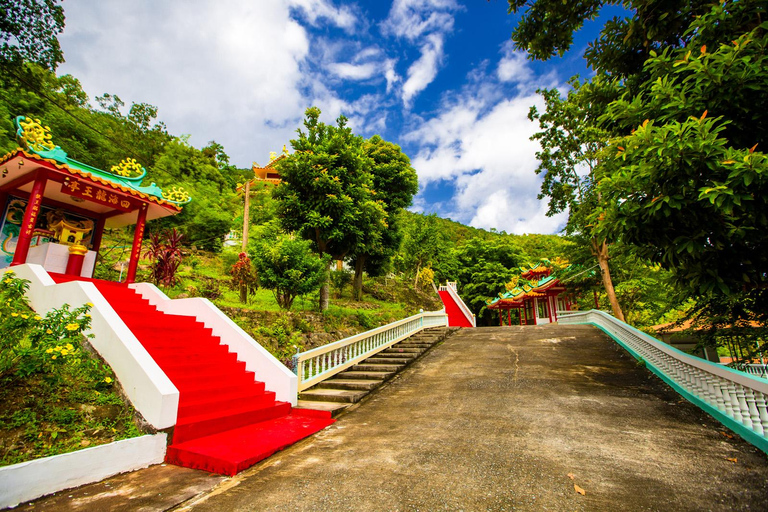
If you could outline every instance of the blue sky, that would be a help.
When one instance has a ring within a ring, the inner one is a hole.
[[[537,145],[528,139],[537,127],[526,118],[530,105],[542,104],[535,90],[540,87],[562,87],[572,74],[590,75],[581,55],[602,24],[599,19],[577,34],[575,46],[567,55],[544,63],[527,61],[524,53],[513,51],[509,38],[517,18],[507,14],[506,0],[413,0],[377,1],[303,0],[205,1],[101,0],[97,2],[64,1],[66,28],[60,38],[66,61],[58,70],[78,77],[91,98],[106,92],[118,95],[125,103],[144,102],[156,105],[171,134],[191,134],[190,143],[200,148],[212,139],[223,144],[233,163],[240,167],[267,163],[270,151],[279,151],[295,134],[307,106],[320,106],[325,122],[332,123],[340,113],[348,117],[355,132],[366,137],[377,134],[402,146],[419,175],[420,191],[411,209],[440,215],[477,227],[517,233],[556,233],[563,225],[565,216],[545,217],[546,204],[536,199],[541,178],[535,175]]]

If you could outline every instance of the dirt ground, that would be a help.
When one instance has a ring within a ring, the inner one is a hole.
[[[233,478],[201,480],[200,472],[169,467],[167,485],[186,488],[176,500],[152,501],[152,477],[139,489],[125,483],[123,494],[114,492],[130,474],[112,479],[112,496],[99,501],[97,484],[38,501],[29,510],[83,510],[77,498],[87,491],[90,510],[131,510],[131,495],[142,495],[140,510],[228,511],[233,510],[315,511],[490,510],[612,511],[659,510],[765,510],[768,496],[768,458],[666,386],[605,335],[590,326],[554,326],[465,329],[453,335],[368,400],[352,409],[331,427],[279,453]]]

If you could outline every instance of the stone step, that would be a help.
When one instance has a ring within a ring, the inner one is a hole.
[[[417,357],[420,352],[403,352],[397,351],[391,352],[383,351],[375,355],[376,358],[401,359],[411,360]]]
[[[424,350],[429,348],[433,346],[435,344],[421,343],[405,343],[399,348],[415,348]]]
[[[347,370],[342,372],[337,375],[337,378],[346,379],[375,380],[380,380],[384,381],[389,379],[396,372],[364,371],[359,371]]]
[[[330,379],[322,382],[322,386],[325,388],[355,390],[371,390],[383,383],[383,379],[378,379],[374,380],[368,379],[346,379],[337,377],[337,378]]]
[[[304,401],[308,400],[315,401],[333,402],[356,403],[366,395],[369,393],[366,391],[359,391],[339,389],[321,388],[314,388],[300,393],[299,398]]]
[[[381,357],[377,354],[377,355],[364,360],[364,364],[400,364],[404,365],[409,363],[413,358],[407,358]]]
[[[355,371],[378,372],[397,372],[401,370],[404,365],[384,364],[368,364],[364,361],[363,363],[352,366],[351,370]]]
[[[335,417],[345,410],[350,407],[351,403],[337,402],[311,401],[301,400],[297,400],[297,406],[293,409],[307,409],[331,412],[331,417]]]
[[[412,354],[416,356],[424,351],[420,348],[404,347],[400,347],[399,345],[395,345],[392,347],[384,350],[379,354]]]

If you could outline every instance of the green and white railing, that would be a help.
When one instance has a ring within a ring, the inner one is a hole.
[[[646,367],[671,386],[690,401],[712,415],[722,423],[768,454],[768,380],[742,372],[692,356],[670,346],[616,319],[605,312],[593,310],[565,315],[559,318],[559,324],[590,324],[600,328],[626,349],[636,358],[645,362]]]
[[[297,353],[293,358],[293,368],[298,378],[298,392],[302,391],[337,374],[371,356],[390,347],[396,343],[425,329],[433,327],[444,327],[448,325],[447,316],[444,311],[422,312],[402,320],[304,352]]]

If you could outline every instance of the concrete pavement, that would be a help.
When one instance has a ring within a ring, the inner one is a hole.
[[[233,510],[299,510],[314,511],[373,510],[765,510],[768,496],[768,457],[724,429],[719,423],[678,396],[605,335],[590,326],[554,326],[465,329],[452,336],[371,397],[340,418],[333,426],[279,453],[233,478],[205,477],[179,468],[169,469],[169,484],[181,487],[197,479],[198,486],[179,493],[174,509],[170,501],[143,500],[144,510],[226,511]],[[130,510],[129,493],[109,501],[90,496],[90,510]],[[82,510],[73,498],[58,501],[51,510]],[[152,478],[144,478],[149,487],[135,491],[152,496]],[[31,510],[45,507],[46,500],[39,500]],[[83,488],[67,493],[75,497]]]
[[[325,431],[229,481],[226,489],[190,502],[183,510],[201,511],[240,510],[688,510],[765,510],[768,493],[768,459],[763,453],[725,431],[716,421],[679,397],[598,330],[587,326],[545,326],[462,330],[436,348],[378,394]]]

